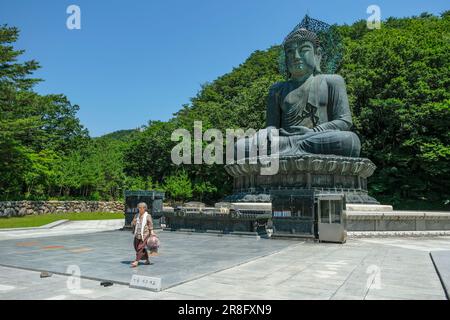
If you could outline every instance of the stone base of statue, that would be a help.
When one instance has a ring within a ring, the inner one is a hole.
[[[263,175],[261,169],[268,168],[267,158],[246,159],[244,163],[226,164],[225,169],[234,179],[234,191],[232,195],[228,196],[223,200],[230,202],[271,202],[270,190],[316,190],[322,193],[345,193],[347,203],[374,204],[380,204],[377,200],[367,194],[367,178],[372,175],[376,167],[370,159],[327,155],[302,154],[304,155],[272,157],[270,161],[278,161],[278,171],[272,175]]]

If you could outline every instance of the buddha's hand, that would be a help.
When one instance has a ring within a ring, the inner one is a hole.
[[[267,136],[268,141],[273,142],[274,136],[278,136],[279,134],[279,133],[277,134],[276,130],[278,130],[277,128],[273,126],[270,126],[266,128]]]
[[[309,128],[302,126],[293,126],[289,128],[289,131],[284,130],[286,129],[281,128],[280,131],[280,135],[290,136],[299,135],[303,135],[310,132],[313,132],[313,130]]]

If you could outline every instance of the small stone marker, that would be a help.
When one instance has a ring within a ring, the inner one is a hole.
[[[135,288],[148,290],[155,291],[161,291],[161,278],[151,277],[139,275],[133,275],[130,282],[130,288]]]

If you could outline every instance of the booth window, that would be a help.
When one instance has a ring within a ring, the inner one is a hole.
[[[320,201],[320,217],[321,223],[339,223],[341,222],[341,218],[342,206],[341,201],[337,200],[324,200]]]

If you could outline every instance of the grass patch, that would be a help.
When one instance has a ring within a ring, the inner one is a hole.
[[[82,212],[78,213],[70,213],[33,215],[29,215],[21,217],[9,217],[11,218],[4,217],[0,218],[0,229],[5,228],[16,228],[33,227],[37,227],[41,226],[60,220],[64,219],[71,220],[97,220],[120,219],[124,219],[124,214],[122,213],[91,212]]]

